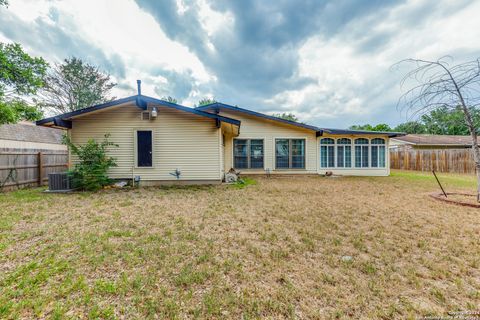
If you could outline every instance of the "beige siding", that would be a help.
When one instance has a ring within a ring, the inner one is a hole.
[[[213,120],[185,112],[159,106],[157,119],[148,121],[141,119],[141,110],[133,105],[127,105],[88,115],[74,119],[71,134],[74,143],[85,143],[90,137],[100,141],[107,132],[111,134],[110,140],[120,146],[116,148],[112,148],[110,154],[116,158],[118,166],[111,169],[110,174],[111,178],[130,178],[134,175],[140,175],[142,180],[172,180],[176,178],[169,174],[177,168],[181,171],[181,180],[221,180],[221,159],[219,139],[220,131]],[[136,130],[149,130],[153,130],[153,168],[135,168],[135,158],[136,151],[135,134]]]
[[[264,139],[264,169],[270,169],[271,173],[276,174],[296,174],[317,173],[317,150],[316,135],[314,131],[302,129],[294,126],[286,125],[276,122],[255,117],[248,116],[241,113],[221,111],[221,115],[237,119],[241,121],[240,135],[235,138],[244,139],[252,138],[257,139]],[[275,170],[275,138],[304,138],[306,141],[306,169],[295,169],[287,170],[283,169]],[[224,170],[227,171],[233,166],[233,137],[228,135],[225,145],[225,153]],[[265,170],[248,170],[242,169],[242,172],[249,173],[265,173]]]

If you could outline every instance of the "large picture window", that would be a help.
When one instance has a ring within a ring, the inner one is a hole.
[[[376,138],[371,140],[371,167],[377,168],[378,167],[385,167],[385,140],[380,138]]]
[[[325,168],[334,167],[335,167],[335,145],[334,147],[335,142],[334,139],[328,138],[322,138],[320,141],[320,149],[321,167]]]
[[[364,168],[369,167],[369,143],[368,139],[362,138],[357,138],[359,139],[355,139],[355,167],[360,168]]]
[[[350,168],[351,166],[351,140],[347,138],[342,138],[337,140],[337,167],[342,168]]]
[[[263,140],[259,139],[234,139],[234,167],[237,169],[264,169],[264,144]]]
[[[277,169],[305,169],[305,139],[276,139],[275,143],[275,152],[276,158],[275,160]]]

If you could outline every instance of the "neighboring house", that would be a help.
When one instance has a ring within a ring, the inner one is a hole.
[[[177,180],[175,172],[180,171],[178,179],[184,183],[214,183],[222,181],[225,173],[233,167],[245,174],[322,174],[328,171],[341,175],[386,176],[390,173],[388,147],[390,138],[402,135],[401,133],[360,131],[328,129],[285,120],[253,111],[220,103],[216,103],[196,108],[191,108],[141,95],[140,84],[138,95],[121,99],[38,121],[36,125],[66,128],[75,144],[84,144],[91,138],[101,141],[106,133],[110,134],[110,140],[120,146],[111,150],[111,155],[117,159],[117,167],[112,168],[109,173],[112,179],[124,179],[140,176],[142,184],[146,185]]]
[[[472,140],[471,136],[440,135],[418,134],[408,134],[408,135],[396,137],[390,140],[390,150],[401,149],[464,149],[472,147]]]
[[[36,126],[33,123],[25,122],[14,124],[8,124],[0,125],[0,150],[35,150],[39,151],[60,150],[66,151],[67,147],[62,142],[62,138],[65,131],[60,129],[42,127]]]

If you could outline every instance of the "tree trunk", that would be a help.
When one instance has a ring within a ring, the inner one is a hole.
[[[463,102],[462,105],[462,109],[464,113],[466,123],[471,135],[472,139],[472,150],[474,154],[474,159],[477,178],[477,202],[480,202],[480,150],[477,139],[477,134],[470,112]]]

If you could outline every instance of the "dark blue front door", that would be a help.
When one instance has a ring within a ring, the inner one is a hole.
[[[137,167],[152,167],[152,131],[137,131]]]

